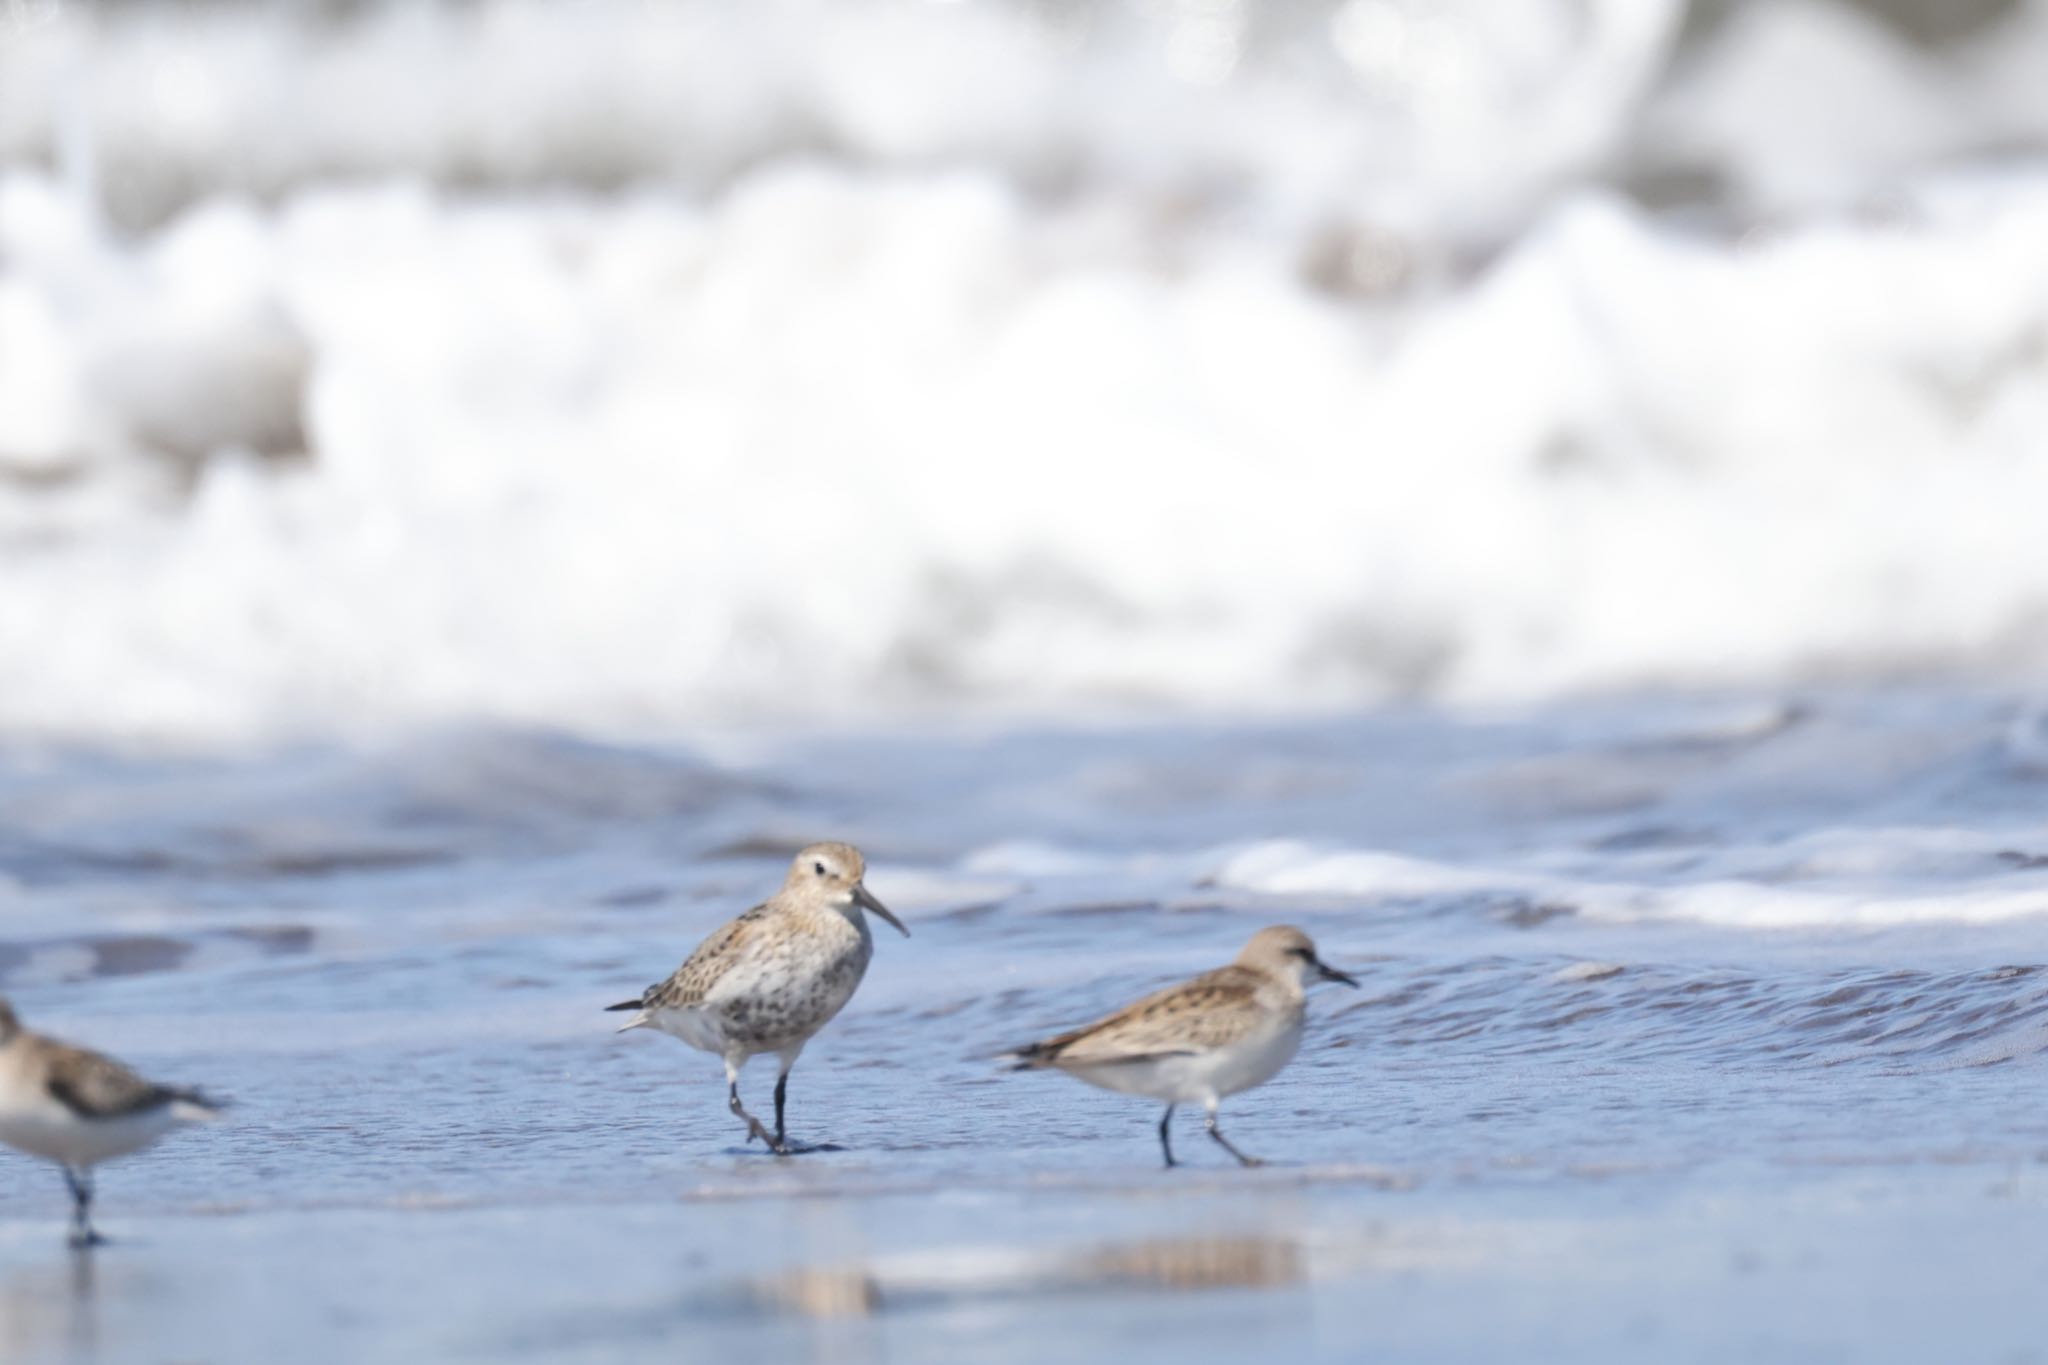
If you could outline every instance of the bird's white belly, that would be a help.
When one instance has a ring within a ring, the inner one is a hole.
[[[1208,1102],[1255,1087],[1276,1075],[1297,1052],[1303,1032],[1299,1023],[1251,1037],[1231,1046],[1191,1055],[1165,1056],[1149,1060],[1071,1068],[1073,1074],[1102,1088],[1145,1096],[1168,1103]]]
[[[651,1011],[647,1022],[654,1028],[677,1038],[694,1048],[713,1053],[723,1053],[725,1046],[723,1031],[715,1018],[695,1008]]]
[[[74,1166],[90,1166],[149,1146],[178,1123],[170,1105],[140,1113],[101,1119],[84,1119],[52,1100],[47,1106],[20,1107],[0,1112],[0,1142],[29,1154]]]

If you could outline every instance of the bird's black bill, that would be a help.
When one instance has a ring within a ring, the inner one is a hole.
[[[1357,979],[1346,972],[1333,968],[1316,958],[1313,962],[1321,980],[1338,982],[1355,988],[1359,986]]]
[[[863,885],[855,884],[852,894],[856,902],[866,910],[877,914],[905,936],[910,936],[910,932],[904,924]]]

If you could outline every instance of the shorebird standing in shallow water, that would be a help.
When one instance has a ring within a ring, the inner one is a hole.
[[[91,1226],[90,1209],[94,1194],[93,1168],[101,1162],[141,1150],[181,1125],[215,1119],[219,1108],[195,1091],[153,1084],[112,1058],[38,1035],[22,1028],[10,1004],[0,998],[0,1143],[61,1164],[75,1204],[70,1240],[74,1247],[90,1247],[104,1241]]]
[[[808,846],[795,857],[781,890],[770,900],[745,912],[708,937],[671,976],[636,998],[606,1008],[638,1011],[619,1031],[645,1027],[667,1032],[693,1047],[722,1056],[729,1084],[729,1109],[747,1124],[749,1142],[758,1137],[778,1156],[802,1151],[786,1141],[785,1106],[788,1075],[805,1045],[850,999],[869,965],[874,945],[863,910],[875,912],[907,937],[910,931],[863,886],[864,861],[858,850],[844,843],[830,842]],[[751,1056],[771,1052],[779,1056],[773,1134],[742,1105],[737,1086],[740,1070]]]
[[[1009,1055],[1014,1070],[1055,1068],[1102,1088],[1146,1096],[1168,1104],[1158,1129],[1166,1166],[1175,1166],[1168,1127],[1177,1104],[1200,1101],[1206,1108],[1208,1134],[1245,1167],[1264,1164],[1236,1148],[1219,1130],[1216,1113],[1222,1098],[1260,1085],[1278,1073],[1296,1053],[1304,1030],[1306,985],[1326,979],[1357,987],[1356,979],[1321,962],[1308,935],[1291,926],[1272,926],[1256,932],[1233,963],[1148,996],[1093,1024],[1038,1042]]]

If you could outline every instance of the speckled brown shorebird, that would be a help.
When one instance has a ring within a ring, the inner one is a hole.
[[[193,1090],[154,1084],[110,1057],[36,1034],[22,1027],[10,1003],[0,998],[0,1143],[61,1165],[74,1202],[70,1244],[83,1248],[104,1242],[90,1223],[96,1165],[143,1149],[179,1126],[216,1119],[220,1107]]]
[[[1176,1165],[1170,1142],[1170,1121],[1177,1104],[1200,1101],[1206,1108],[1208,1134],[1245,1167],[1264,1164],[1236,1148],[1219,1130],[1216,1114],[1222,1098],[1262,1084],[1278,1073],[1297,1051],[1304,1029],[1306,986],[1315,981],[1335,981],[1357,987],[1355,978],[1320,961],[1310,937],[1293,926],[1271,926],[1256,933],[1231,964],[1154,993],[1095,1023],[1027,1046],[1009,1055],[1013,1070],[1056,1069],[1103,1088],[1150,1097],[1168,1104],[1158,1129],[1166,1166]]]
[[[673,1035],[693,1047],[722,1056],[729,1081],[729,1110],[747,1124],[748,1142],[758,1137],[778,1156],[806,1150],[787,1142],[785,1111],[788,1075],[807,1042],[844,1007],[862,980],[872,956],[873,940],[863,911],[875,912],[907,937],[910,931],[863,886],[864,860],[859,851],[844,842],[811,844],[796,855],[781,890],[772,899],[745,912],[708,937],[669,978],[645,990],[639,998],[606,1007],[637,1012],[619,1031],[648,1027]],[[777,1053],[780,1064],[774,1095],[776,1124],[772,1133],[742,1105],[738,1090],[739,1072],[748,1059],[760,1053]]]

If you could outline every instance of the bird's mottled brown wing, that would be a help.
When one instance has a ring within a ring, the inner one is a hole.
[[[640,1004],[646,1010],[688,1008],[700,1004],[734,958],[759,931],[762,922],[770,912],[766,903],[756,906],[726,924],[705,939],[670,977],[644,991]]]
[[[1177,1054],[1194,1054],[1229,1045],[1261,1025],[1267,1016],[1258,1003],[1259,974],[1234,963],[1147,996],[1120,1011],[1087,1026],[1036,1043],[1013,1054],[1021,1065],[1033,1067],[1113,1064]]]
[[[150,1082],[122,1064],[104,1055],[64,1044],[50,1044],[47,1089],[51,1095],[80,1117],[100,1119],[120,1117],[153,1110],[180,1098],[183,1092]]]

